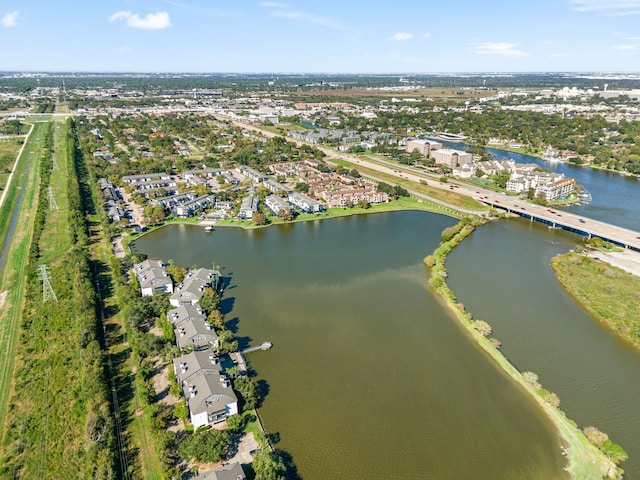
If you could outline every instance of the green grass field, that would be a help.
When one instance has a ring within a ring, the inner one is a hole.
[[[603,262],[571,252],[555,256],[552,260],[552,266],[560,283],[570,295],[592,315],[614,332],[640,349],[640,319],[637,314],[640,310],[640,278]]]
[[[12,137],[14,138],[0,139],[0,191],[6,188],[6,184],[11,171],[13,168],[23,141],[23,137],[17,137],[19,138]]]
[[[8,233],[20,194],[24,196],[17,215],[22,221],[16,223],[16,227],[5,254],[4,265],[0,273],[0,293],[5,297],[4,304],[0,309],[0,418],[2,422],[0,429],[0,437],[4,436],[7,418],[7,406],[12,384],[15,348],[19,323],[23,307],[23,297],[26,278],[27,259],[33,226],[33,218],[37,207],[38,181],[39,169],[37,160],[43,144],[47,124],[36,124],[20,159],[16,165],[16,171],[3,205],[0,211],[0,237],[3,243]]]
[[[71,246],[70,238],[68,234],[69,227],[68,220],[67,175],[67,162],[65,138],[68,127],[63,123],[56,122],[54,128],[54,140],[53,144],[57,168],[52,168],[50,182],[54,202],[57,207],[50,210],[47,215],[47,220],[42,237],[47,240],[41,243],[41,248],[42,263],[49,263],[65,253]]]

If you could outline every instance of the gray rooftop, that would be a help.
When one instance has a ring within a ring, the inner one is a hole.
[[[218,337],[215,331],[209,322],[200,318],[195,318],[191,320],[182,322],[175,328],[176,341],[180,349],[185,349],[192,348],[199,350],[211,347],[217,347],[218,343]]]
[[[181,305],[176,308],[167,311],[167,319],[172,325],[177,326],[181,323],[185,321],[189,321],[198,318],[205,320],[206,316],[203,310],[197,305],[193,305],[190,304],[186,305]]]
[[[221,367],[219,359],[215,355],[212,350],[208,350],[194,351],[188,354],[174,358],[173,363],[178,383],[182,385],[184,381],[188,381],[189,377],[195,374],[205,372],[219,375]]]
[[[237,398],[226,377],[221,375],[212,373],[200,372],[191,376],[183,386],[183,391],[192,415],[196,415],[205,411],[209,414],[226,411],[226,406],[237,402]]]
[[[220,466],[213,470],[205,472],[199,476],[200,480],[245,480],[246,478],[241,466],[239,463],[235,462],[235,463]]]

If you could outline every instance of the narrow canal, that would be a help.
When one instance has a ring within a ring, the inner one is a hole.
[[[560,397],[562,410],[581,427],[592,425],[609,434],[610,438],[624,447],[631,457],[623,465],[627,479],[640,479],[640,412],[637,407],[640,396],[640,354],[608,331],[578,306],[559,284],[550,266],[553,255],[569,251],[580,238],[564,231],[550,231],[543,225],[520,219],[511,219],[484,225],[469,237],[447,258],[448,282],[460,302],[478,318],[486,319],[493,326],[494,336],[503,342],[502,352],[522,371],[533,371],[539,375],[543,386]]]

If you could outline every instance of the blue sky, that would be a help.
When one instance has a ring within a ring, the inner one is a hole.
[[[640,0],[494,0],[487,2],[473,0],[395,0],[254,1],[244,0],[66,0],[62,2],[47,0],[0,0],[0,70],[61,71],[200,72],[261,72],[390,73],[572,71],[640,71]]]

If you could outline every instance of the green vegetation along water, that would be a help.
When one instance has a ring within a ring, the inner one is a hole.
[[[273,350],[249,355],[260,378],[268,384],[268,395],[260,411],[268,432],[280,434],[279,446],[290,453],[304,480],[335,478],[368,479],[534,479],[565,478],[561,442],[553,426],[537,405],[487,358],[427,288],[427,275],[421,259],[438,245],[441,231],[455,222],[439,215],[416,212],[397,212],[273,227],[248,231],[235,228],[218,228],[211,235],[196,226],[175,225],[153,232],[134,243],[137,250],[187,266],[221,264],[232,282],[225,292],[223,304],[229,323],[244,344],[256,344],[268,340],[274,343]]]
[[[640,479],[640,412],[636,406],[640,395],[640,355],[628,344],[618,338],[586,313],[560,286],[550,265],[554,255],[568,251],[580,241],[579,237],[563,231],[550,231],[545,226],[519,219],[512,219],[488,224],[478,229],[450,254],[447,261],[448,283],[459,299],[478,318],[486,319],[493,326],[493,335],[502,341],[502,353],[521,370],[537,372],[543,386],[559,395],[562,410],[581,427],[593,425],[605,432],[629,453],[629,459],[621,465],[627,479]]]

